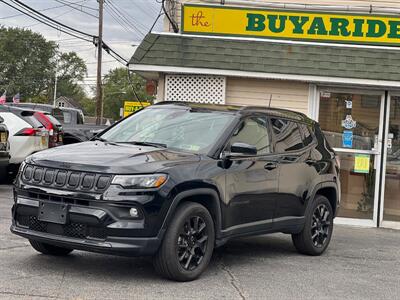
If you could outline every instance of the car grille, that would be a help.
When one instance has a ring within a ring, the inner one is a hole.
[[[108,188],[111,180],[111,175],[75,171],[37,166],[27,164],[24,169],[21,177],[23,182],[29,184],[34,185],[51,187],[59,189],[64,189],[77,191],[101,192]]]
[[[36,216],[20,215],[17,219],[18,224],[22,226],[27,227],[31,230],[39,232],[54,234],[74,238],[84,239],[88,238],[105,239],[107,235],[106,236],[106,231],[104,228],[91,226],[83,223],[76,223],[74,222],[69,224],[63,225],[39,221]]]

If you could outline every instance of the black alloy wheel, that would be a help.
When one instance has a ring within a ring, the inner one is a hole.
[[[215,240],[214,222],[210,213],[204,206],[198,203],[190,202],[186,202],[179,205],[168,227],[160,247],[153,260],[154,266],[157,272],[164,277],[170,279],[178,281],[190,281],[196,279],[203,273],[210,261],[213,252]]]
[[[309,255],[321,255],[327,248],[331,239],[333,231],[333,222],[334,212],[330,202],[325,196],[317,194],[310,204],[308,212],[306,213],[304,226],[301,232],[292,235],[292,240],[294,245],[298,252]]]
[[[330,230],[331,222],[329,218],[330,213],[328,209],[325,204],[319,204],[315,209],[312,218],[311,231],[311,235],[312,241],[315,247],[319,247],[320,248],[324,246],[328,239]]]
[[[207,243],[208,239],[207,230],[207,226],[204,220],[200,216],[194,215],[196,216],[190,216],[184,223],[182,227],[177,241],[178,245],[177,252],[179,262],[182,267],[186,270],[191,271],[198,267],[203,259],[207,249]]]

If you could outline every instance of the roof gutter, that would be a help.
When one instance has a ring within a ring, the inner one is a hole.
[[[202,1],[212,4],[231,5],[247,7],[251,6],[254,7],[258,7],[274,9],[302,10],[325,11],[348,12],[363,14],[373,14],[396,15],[400,15],[400,9],[398,8],[377,6],[371,5],[362,5],[358,6],[348,5],[330,5],[308,4],[303,4],[287,3],[263,2],[255,0],[248,1],[238,0],[204,0]]]

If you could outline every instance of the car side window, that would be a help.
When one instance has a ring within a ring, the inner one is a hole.
[[[230,140],[229,145],[239,142],[244,143],[255,146],[257,150],[257,155],[263,155],[271,153],[271,148],[269,132],[267,126],[267,117],[258,116],[250,117],[245,119],[235,131],[233,135]]]
[[[280,153],[288,151],[298,150],[303,148],[302,137],[297,123],[292,121],[276,118],[271,118],[272,131],[274,135],[275,139],[275,152]]]
[[[303,143],[305,147],[309,145],[313,142],[313,137],[310,130],[310,127],[305,124],[298,124],[300,130],[302,134],[303,139]]]

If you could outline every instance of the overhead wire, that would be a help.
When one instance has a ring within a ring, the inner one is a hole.
[[[78,39],[84,40],[93,43],[97,48],[97,41],[98,37],[94,35],[81,31],[62,23],[55,20],[45,15],[25,4],[18,0],[11,0],[14,4],[19,6],[19,8],[9,3],[4,0],[0,0],[1,2],[22,13],[50,27],[64,33],[74,37]],[[120,55],[103,41],[102,47],[106,52],[119,62],[125,65],[128,61]],[[90,36],[91,40],[88,39]],[[53,24],[59,25],[57,26]]]

